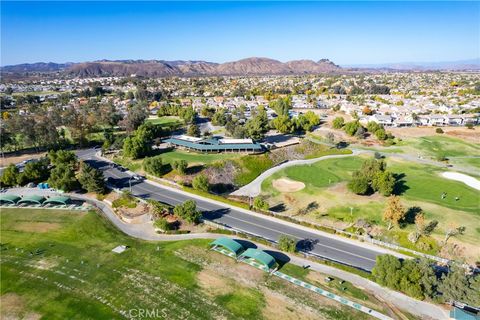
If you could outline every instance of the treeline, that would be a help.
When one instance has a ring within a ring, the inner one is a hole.
[[[46,180],[51,187],[68,192],[82,188],[88,192],[103,193],[105,190],[105,185],[103,173],[84,162],[79,162],[75,154],[71,151],[61,150],[55,151],[51,150],[47,156],[40,159],[31,161],[25,165],[23,172],[20,172],[16,165],[11,164],[4,170],[0,180],[2,187],[24,186],[30,183],[37,184]]]
[[[345,119],[342,117],[337,117],[333,120],[332,125],[334,129],[341,129],[350,136],[354,136],[360,139],[363,139],[367,133],[373,134],[379,141],[383,141],[385,145],[390,145],[394,144],[394,137],[391,133],[387,132],[383,126],[373,121],[368,122],[366,127],[362,126],[358,120],[354,120],[350,122],[345,123]]]
[[[437,271],[432,263],[423,258],[417,261],[413,259],[400,260],[392,255],[382,255],[377,257],[375,266],[372,272],[375,281],[381,285],[400,291],[410,296],[420,300],[427,299],[442,303],[454,301],[462,302],[472,306],[476,306],[480,305],[480,278],[476,275],[458,266],[454,266],[449,268],[448,272]]]

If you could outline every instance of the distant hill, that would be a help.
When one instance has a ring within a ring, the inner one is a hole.
[[[480,70],[480,57],[475,59],[464,60],[454,61],[432,62],[408,62],[396,63],[374,64],[345,65],[344,67],[350,68],[365,69],[381,69],[398,70],[411,71],[444,70],[460,71],[461,70]]]
[[[43,63],[25,64],[10,66],[5,66],[0,69],[2,73],[24,73],[47,72],[60,72],[66,75],[77,77],[120,76],[130,76],[132,75],[150,77],[179,76],[242,75],[273,75],[296,74],[308,74],[338,72],[343,69],[327,59],[322,59],[317,62],[310,60],[303,60],[291,61],[284,63],[277,60],[266,58],[258,58],[254,57],[221,64],[203,61],[185,61],[179,60],[175,61],[153,60],[118,60],[116,61],[104,60],[89,62],[61,64],[49,63]]]

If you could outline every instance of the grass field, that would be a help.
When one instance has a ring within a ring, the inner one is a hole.
[[[1,272],[2,284],[1,289],[1,318],[95,319],[113,319],[126,318],[131,310],[146,309],[155,309],[160,318],[171,319],[277,319],[281,314],[283,319],[367,319],[367,316],[278,279],[269,277],[263,272],[206,249],[209,240],[196,240],[154,243],[133,239],[117,231],[104,219],[93,212],[74,212],[54,210],[24,209],[1,209]],[[383,312],[383,304],[368,294],[361,297],[354,286],[340,293]],[[288,264],[283,270],[293,275],[314,276],[320,279],[325,276]],[[118,245],[128,245],[128,250],[121,254],[116,254],[110,251]]]
[[[175,127],[183,124],[183,120],[181,118],[173,116],[165,116],[163,117],[151,117],[146,120],[146,122],[149,122],[155,125],[159,125],[163,127]]]

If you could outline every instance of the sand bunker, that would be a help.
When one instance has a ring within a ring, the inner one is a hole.
[[[465,174],[454,172],[443,172],[442,175],[445,178],[462,182],[471,187],[475,189],[480,190],[480,181],[477,179],[473,177],[469,176]]]
[[[294,192],[299,191],[305,188],[305,184],[302,182],[291,180],[287,178],[282,178],[274,180],[273,180],[272,184],[274,188],[281,192]]]

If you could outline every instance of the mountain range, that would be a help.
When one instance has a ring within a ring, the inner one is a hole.
[[[67,75],[77,77],[118,76],[129,76],[134,75],[148,77],[181,76],[191,76],[232,75],[274,75],[297,74],[328,73],[337,72],[343,69],[327,59],[322,59],[316,62],[311,60],[296,60],[283,63],[277,60],[265,58],[258,58],[254,57],[231,62],[221,63],[217,63],[202,61],[185,61],[179,60],[175,61],[153,60],[103,60],[90,62],[74,63],[44,63],[22,64],[9,66],[5,66],[0,69],[3,74],[12,73],[48,73],[57,72]]]
[[[157,77],[176,76],[208,76],[231,75],[290,75],[352,72],[357,71],[396,71],[457,70],[480,70],[480,59],[475,59],[451,62],[427,63],[400,63],[369,65],[354,65],[341,67],[326,58],[318,61],[308,60],[295,60],[284,62],[267,58],[252,57],[236,61],[221,63],[216,63],[204,61],[191,61],[177,60],[173,61],[157,60],[102,60],[90,62],[72,63],[46,63],[42,62],[29,64],[22,64],[0,67],[1,76],[23,75],[56,74],[73,77],[127,76]]]

